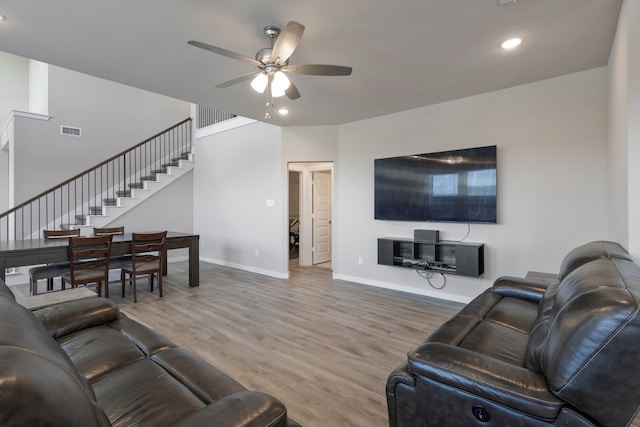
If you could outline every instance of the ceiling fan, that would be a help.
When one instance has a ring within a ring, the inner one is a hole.
[[[188,44],[221,55],[255,65],[260,70],[242,75],[217,85],[216,87],[225,88],[252,79],[251,85],[257,92],[262,93],[267,90],[268,99],[285,95],[293,100],[301,97],[297,88],[289,79],[286,74],[297,74],[323,76],[347,76],[351,74],[353,68],[344,66],[317,64],[289,64],[289,59],[301,41],[305,27],[298,22],[290,21],[283,29],[273,26],[264,27],[264,33],[271,41],[271,47],[262,49],[257,52],[254,59],[225,49],[197,41],[189,41]]]

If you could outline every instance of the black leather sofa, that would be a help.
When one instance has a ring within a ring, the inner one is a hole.
[[[179,347],[165,338],[122,314],[113,302],[104,298],[92,298],[64,303],[31,312],[17,303],[11,290],[0,280],[0,426],[57,426],[72,427],[148,425],[153,427],[168,426],[224,426],[289,427],[299,425],[288,419],[286,408],[279,400],[266,394],[247,390],[240,384],[203,360]]]
[[[597,241],[573,249],[562,262],[557,281],[546,282],[512,277],[500,277],[492,287],[477,297],[408,354],[407,361],[389,375],[386,388],[390,427],[424,426],[626,426],[632,421],[640,404],[640,269],[621,246],[613,242]]]

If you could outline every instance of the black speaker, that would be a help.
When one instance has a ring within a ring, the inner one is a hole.
[[[439,241],[439,230],[423,230],[415,229],[414,232],[414,241],[417,243],[434,243]]]

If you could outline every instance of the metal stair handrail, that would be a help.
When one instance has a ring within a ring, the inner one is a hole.
[[[0,214],[0,241],[21,240],[40,238],[42,229],[60,229],[83,225],[80,218],[92,214],[96,215],[120,197],[130,197],[131,190],[144,187],[144,181],[155,180],[156,174],[166,172],[167,167],[176,166],[179,160],[186,159],[192,150],[192,119],[188,118],[113,156]]]

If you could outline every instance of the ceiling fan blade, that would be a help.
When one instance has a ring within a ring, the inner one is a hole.
[[[297,88],[291,81],[289,86],[285,91],[286,96],[290,99],[293,100],[300,98],[300,94]]]
[[[215,86],[219,88],[224,88],[243,82],[251,79],[256,76],[256,75],[262,73],[259,71],[255,71],[257,72],[254,72],[239,76],[235,78],[217,85]]]
[[[291,20],[280,33],[277,37],[272,50],[272,58],[274,58],[277,65],[282,65],[286,64],[289,58],[294,52],[302,38],[305,28],[302,24]]]
[[[325,76],[346,76],[351,75],[352,71],[351,67],[333,65],[315,64],[299,64],[297,65],[288,65],[281,68],[282,71],[294,74],[312,75]]]
[[[188,44],[205,50],[234,59],[238,60],[258,66],[262,65],[260,62],[249,57],[218,47],[204,43],[191,40],[193,41],[188,41]]]

